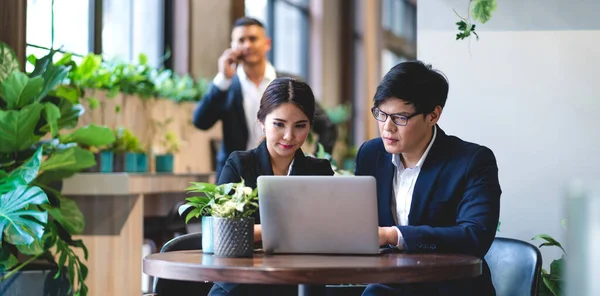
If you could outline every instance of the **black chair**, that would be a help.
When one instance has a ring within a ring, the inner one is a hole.
[[[155,276],[154,281],[153,290],[155,294],[150,295],[165,296],[194,295],[194,296],[207,295],[212,287],[212,282],[195,282],[164,279],[156,278]],[[202,247],[202,233],[191,233],[176,237],[164,244],[164,245],[160,251],[161,253],[166,252],[188,250],[200,250]]]
[[[494,241],[485,257],[485,259],[490,268],[493,284],[495,288],[497,296],[537,296],[540,283],[540,275],[542,263],[542,257],[538,248],[524,241],[514,239],[497,237]]]

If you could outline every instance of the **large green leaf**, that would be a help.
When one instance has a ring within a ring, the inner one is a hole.
[[[78,171],[63,169],[59,170],[53,170],[45,172],[43,172],[36,178],[36,182],[47,185],[53,183],[51,182],[62,180],[66,178],[70,177],[77,173]]]
[[[51,133],[52,137],[56,137],[57,136],[59,131],[58,122],[61,116],[60,109],[55,105],[51,103],[44,103],[44,112],[46,121],[46,125],[48,126]]]
[[[57,89],[56,90],[56,96],[65,98],[74,104],[79,104],[79,99],[80,95],[77,89],[73,87],[71,87],[67,85],[59,85]]]
[[[37,176],[39,168],[41,163],[42,157],[42,147],[40,147],[29,160],[16,169],[6,176],[0,179],[0,194],[2,194],[13,190],[19,186],[29,185]]]
[[[59,129],[71,129],[76,127],[80,116],[84,113],[85,110],[83,106],[79,104],[74,105],[65,99],[61,99],[59,106],[61,116],[58,122]]]
[[[30,187],[26,186],[20,186],[0,196],[0,242],[2,239],[2,234],[4,233],[6,241],[14,245],[25,244],[31,244],[36,239],[41,240],[44,230],[41,223],[46,224],[48,213],[24,209],[31,205],[39,205],[44,203],[48,200],[46,195],[41,188],[34,186]],[[30,218],[36,218],[38,222]]]
[[[4,81],[10,74],[16,71],[19,71],[20,67],[16,56],[14,52],[7,44],[0,42],[0,82]]]
[[[52,207],[48,205],[42,207],[47,210],[52,217],[59,223],[71,234],[81,234],[85,227],[85,220],[83,215],[76,203],[72,200],[64,197],[58,191],[53,192],[59,197],[60,205],[59,207]]]
[[[472,4],[471,12],[474,19],[482,23],[485,23],[491,19],[492,12],[496,10],[497,6],[496,0],[472,0]]]
[[[46,70],[42,75],[44,81],[42,90],[37,99],[40,100],[45,97],[48,93],[60,84],[67,76],[71,67],[69,66],[56,66],[49,64]]]
[[[89,146],[102,146],[112,144],[115,140],[115,136],[113,131],[109,128],[91,124],[80,128],[70,134],[62,135],[60,137],[60,141],[63,143],[69,143],[73,142]]]
[[[9,75],[2,83],[0,87],[2,90],[2,95],[7,105],[7,109],[15,109],[24,107],[34,102],[35,98],[39,95],[44,81],[42,77],[30,78],[24,73],[16,71]]]
[[[35,239],[31,244],[21,244],[16,246],[20,253],[28,255],[37,255],[42,253],[45,251],[44,247],[43,238],[39,240]]]
[[[42,163],[40,169],[44,171],[61,170],[65,170],[78,171],[95,165],[95,158],[92,152],[88,151],[76,146],[74,146],[63,150],[59,150],[52,154],[46,161]]]
[[[7,110],[9,111],[0,110],[0,153],[10,153],[26,149],[38,141],[41,137],[34,134],[34,130],[39,119],[42,109],[44,108],[42,104],[35,103],[25,107],[19,111],[15,110]]]

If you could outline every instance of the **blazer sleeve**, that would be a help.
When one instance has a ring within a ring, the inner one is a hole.
[[[367,142],[364,142],[358,149],[355,161],[355,168],[354,175],[359,176],[364,175],[368,175],[365,171],[365,167],[362,163],[365,156],[364,147]]]
[[[330,119],[319,103],[315,101],[315,115],[313,128],[314,132],[319,135],[319,141],[323,146],[325,151],[331,154],[333,150],[335,143],[337,139],[337,130],[336,126]]]
[[[499,218],[501,191],[498,178],[498,168],[492,151],[482,145],[471,158],[466,170],[465,181],[465,190],[456,210],[456,226],[444,227],[433,227],[425,225],[413,226],[397,226],[401,232],[408,252],[454,252],[473,255],[483,258],[491,245],[495,235]]]
[[[198,103],[194,111],[192,119],[194,126],[199,129],[206,130],[210,128],[220,119],[224,104],[226,104],[227,95],[228,91],[222,91],[213,83],[211,83],[208,91],[202,98]]]
[[[241,159],[239,156],[238,152],[233,152],[226,161],[226,162],[220,174],[218,179],[217,184],[218,185],[229,183],[237,183],[241,181],[242,172],[241,170],[243,167]]]

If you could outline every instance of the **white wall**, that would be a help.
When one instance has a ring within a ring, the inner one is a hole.
[[[490,147],[497,157],[502,190],[501,215],[501,232],[497,235],[529,241],[535,234],[548,233],[564,243],[565,234],[560,221],[565,215],[563,204],[565,185],[578,176],[599,176],[600,127],[600,84],[598,70],[600,66],[600,19],[589,14],[600,10],[600,1],[582,0],[575,5],[570,1],[556,0],[498,1],[498,9],[487,24],[477,25],[480,41],[455,41],[457,17],[452,8],[463,14],[467,7],[468,0],[420,0],[418,4],[418,58],[445,72],[450,82],[450,91],[446,107],[441,118],[440,125],[447,133]],[[546,265],[561,252],[542,249]]]

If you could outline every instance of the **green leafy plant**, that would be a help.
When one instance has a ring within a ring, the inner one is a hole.
[[[72,249],[82,248],[87,259],[87,251],[81,240],[73,240],[72,236],[83,232],[85,224],[83,216],[75,202],[63,196],[54,186],[57,182],[95,164],[94,154],[82,148],[81,145],[95,146],[111,144],[114,138],[110,129],[94,125],[89,125],[76,129],[79,117],[84,111],[82,106],[74,103],[59,91],[59,86],[63,84],[70,70],[70,65],[54,64],[52,60],[55,50],[35,61],[35,69],[29,74],[20,72],[14,52],[4,43],[0,43],[0,69],[9,69],[13,72],[0,74],[0,170],[2,199],[0,203],[0,223],[4,231],[3,242],[0,248],[0,272],[6,272],[1,279],[6,279],[33,261],[39,259],[45,259],[61,268],[65,267],[75,295],[87,295],[85,281],[88,270]],[[14,218],[18,217],[29,220],[23,216],[35,218],[40,227]],[[14,258],[31,257],[22,263]],[[41,189],[47,200],[43,200],[37,188]],[[15,227],[25,227],[19,232]],[[13,199],[16,203],[6,202]]]
[[[139,152],[143,152],[144,150],[140,142],[139,138],[134,135],[129,129],[121,127],[113,130],[115,138],[115,140],[109,149],[115,153],[120,153],[131,152],[135,153]]]
[[[543,240],[544,242],[539,245],[539,249],[545,246],[550,247],[557,247],[561,249],[562,253],[561,257],[552,261],[550,265],[550,270],[542,269],[541,276],[543,283],[540,287],[539,296],[563,296],[564,287],[563,270],[565,263],[565,259],[567,254],[560,242],[559,242],[549,235],[545,234],[541,234],[533,237],[532,240]],[[566,227],[566,220],[562,220],[563,227]]]
[[[456,40],[460,40],[464,39],[469,38],[473,35],[479,40],[479,35],[475,32],[476,24],[474,24],[472,20],[477,21],[483,24],[487,22],[491,19],[492,13],[497,9],[497,5],[496,0],[469,0],[469,3],[467,11],[467,16],[463,17],[454,10],[455,14],[461,19],[456,24],[458,27],[459,32],[456,35]]]
[[[186,217],[186,223],[193,218],[197,218],[201,216],[211,216],[223,218],[240,218],[251,217],[254,212],[258,209],[258,190],[245,186],[244,180],[238,183],[230,183],[219,185],[209,183],[197,182],[191,182],[192,186],[185,189],[191,193],[203,193],[204,196],[197,196],[186,198],[187,202],[178,209],[181,216],[191,208]]]

